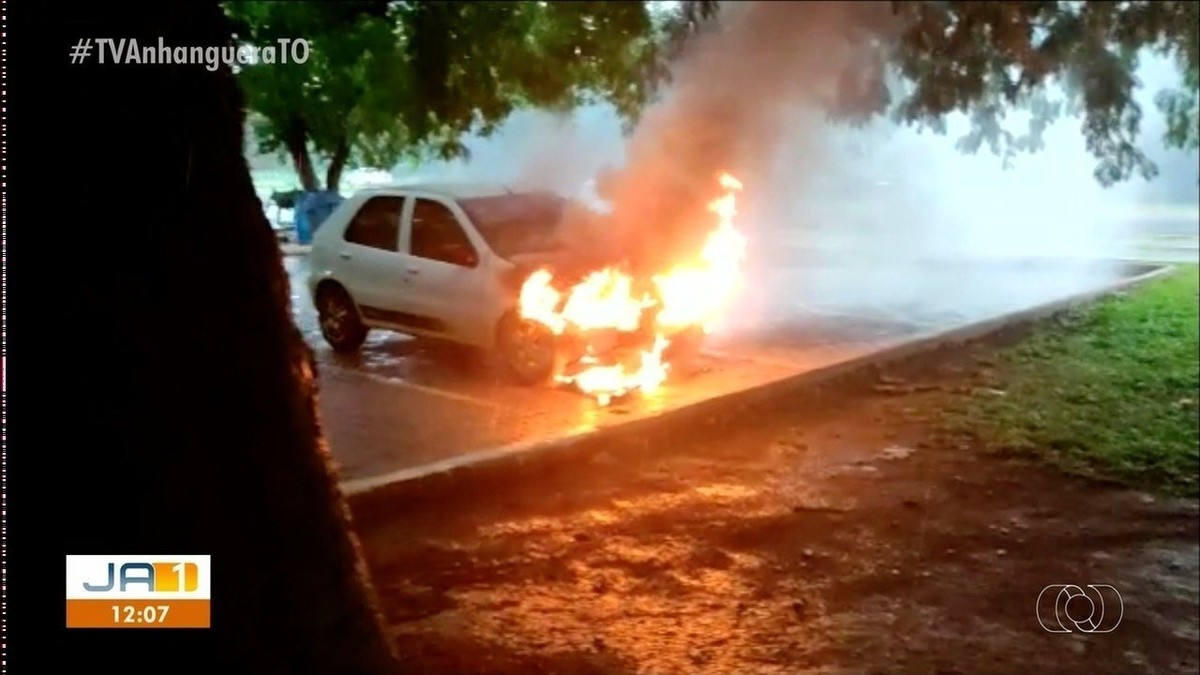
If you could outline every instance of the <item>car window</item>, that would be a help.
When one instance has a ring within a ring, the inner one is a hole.
[[[344,233],[346,241],[360,245],[392,252],[398,252],[399,229],[403,198],[394,196],[376,196],[366,201],[355,215]]]
[[[472,268],[477,262],[476,252],[454,214],[446,205],[434,200],[417,198],[412,212],[410,251],[411,255]]]
[[[459,203],[466,212],[476,229],[495,253],[505,258],[520,254],[554,251],[563,247],[558,238],[558,227],[564,213],[566,201],[556,195],[537,193],[515,193],[517,194],[462,199]]]

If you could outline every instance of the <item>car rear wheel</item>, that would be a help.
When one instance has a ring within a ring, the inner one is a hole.
[[[316,302],[320,327],[324,339],[331,348],[340,353],[349,353],[357,351],[363,345],[369,329],[363,324],[351,299],[344,289],[339,286],[329,286],[322,289],[318,294]]]
[[[547,327],[540,323],[521,318],[515,314],[509,313],[500,323],[498,328],[497,343],[500,358],[506,371],[517,382],[524,385],[533,385],[543,383],[551,378],[558,367],[558,353],[555,336]]]

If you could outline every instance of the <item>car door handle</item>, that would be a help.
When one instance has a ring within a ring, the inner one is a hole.
[[[339,255],[340,258],[344,260],[348,260],[352,257],[349,253],[345,252],[341,252]]]
[[[419,274],[419,269],[413,268],[406,268],[405,272],[409,275],[415,275]]]

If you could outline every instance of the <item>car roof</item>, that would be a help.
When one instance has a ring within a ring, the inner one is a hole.
[[[416,183],[371,186],[363,192],[372,192],[398,190],[428,192],[455,199],[465,199],[513,194],[517,192],[501,184],[479,183]]]

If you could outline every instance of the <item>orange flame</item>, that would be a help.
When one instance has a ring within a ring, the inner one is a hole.
[[[560,382],[573,385],[605,405],[612,399],[634,391],[653,392],[665,382],[670,365],[663,359],[672,332],[694,326],[708,332],[728,308],[740,287],[742,262],[745,256],[746,238],[736,227],[736,192],[742,189],[741,182],[725,172],[718,177],[724,194],[709,204],[709,210],[717,216],[717,226],[709,233],[697,259],[680,264],[653,278],[658,297],[635,294],[633,277],[615,268],[607,268],[594,272],[564,292],[553,287],[554,276],[547,270],[537,270],[523,284],[519,300],[521,317],[541,323],[558,336],[570,331],[582,334],[595,330],[637,331],[642,325],[645,312],[654,308],[655,333],[652,345],[641,352],[637,365],[617,363],[604,364],[590,352],[579,360],[580,371],[574,374],[557,376]]]

